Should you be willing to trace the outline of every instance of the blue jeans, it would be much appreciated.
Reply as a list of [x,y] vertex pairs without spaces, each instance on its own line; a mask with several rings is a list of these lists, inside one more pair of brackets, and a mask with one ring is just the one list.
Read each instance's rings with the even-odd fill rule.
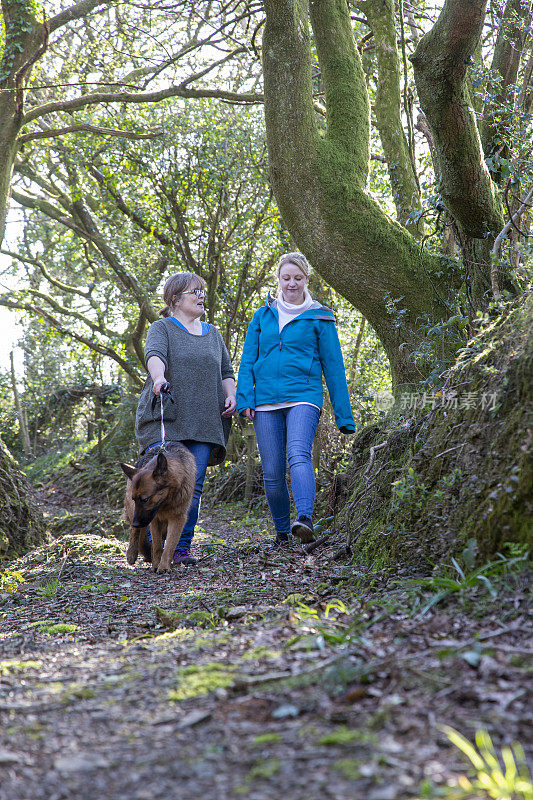
[[192,501],[187,519],[178,543],[177,548],[183,548],[190,549],[196,523],[199,515],[201,496],[205,479],[207,467],[211,453],[212,445],[208,443],[190,440],[186,440],[181,442],[193,455],[196,461],[196,481]]
[[194,535],[194,531],[198,518],[200,507],[201,496],[205,479],[207,467],[211,453],[212,445],[208,443],[190,440],[186,440],[181,443],[195,456],[197,470],[195,487],[188,517],[180,537],[177,547],[189,549]]
[[311,405],[303,404],[288,408],[270,411],[255,411],[254,425],[262,466],[265,492],[277,535],[283,535],[290,532],[290,500],[286,478],[286,463],[288,459],[292,490],[298,516],[312,517],[315,495],[315,478],[311,455],[311,451],[320,415],[319,409]]

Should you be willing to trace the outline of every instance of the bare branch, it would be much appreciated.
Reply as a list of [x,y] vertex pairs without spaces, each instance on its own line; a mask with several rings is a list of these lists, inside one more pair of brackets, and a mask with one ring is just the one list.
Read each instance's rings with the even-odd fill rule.
[[162,233],[157,230],[148,222],[141,217],[139,213],[129,207],[124,200],[120,192],[113,187],[108,179],[95,167],[91,165],[89,171],[99,184],[114,200],[120,211],[128,217],[139,227],[150,235],[157,239],[164,246],[169,247],[173,244],[172,240]]
[[32,258],[1,248],[0,253],[18,260],[22,262],[31,264],[37,267],[41,272],[47,281],[61,290],[67,293],[77,294],[82,296],[87,299],[90,299],[91,292],[82,290],[78,288],[63,283],[51,275],[47,270],[45,266],[40,260]]
[[533,189],[532,187],[519,208],[512,216],[500,232],[496,238],[491,253],[491,273],[490,271],[492,293],[495,300],[499,300],[501,296],[497,278],[498,261],[499,251],[503,240],[507,235],[513,225],[519,221],[521,216],[525,209],[529,207],[529,202],[533,197]]
[[200,79],[217,67],[225,63],[236,55],[247,51],[245,47],[240,47],[226,55],[225,57],[211,63],[207,67],[200,71],[192,74],[181,82],[177,88],[183,88],[195,81]]
[[134,380],[137,385],[142,386],[144,382],[136,370],[113,349],[105,346],[98,342],[80,334],[73,330],[67,329],[62,322],[45,309],[40,306],[20,301],[14,301],[4,296],[0,296],[0,305],[9,308],[26,311],[33,315],[39,316],[46,320],[53,328],[63,335],[71,338],[83,344],[92,350],[110,358],[122,367],[123,370]]
[[119,137],[133,140],[157,138],[163,135],[163,131],[156,131],[145,133],[107,128],[82,123],[58,128],[53,128],[37,131],[22,135],[17,139],[20,144],[39,139],[48,138],[53,138],[70,133],[85,132],[93,133],[98,135]]
[[81,237],[92,243],[104,258],[125,288],[132,292],[140,308],[145,308],[148,319],[153,322],[157,317],[151,306],[147,295],[134,277],[127,272],[116,255],[108,244],[81,200],[76,201],[71,204],[71,214],[76,216],[81,224],[76,224],[73,219],[62,215],[53,205],[44,199],[31,197],[13,189],[12,194],[13,198],[23,206],[39,210],[46,215],[74,231]]
[[49,30],[52,32],[72,21],[86,16],[92,11],[101,6],[110,6],[115,4],[117,0],[84,0],[71,7],[60,12],[49,20]]
[[145,103],[160,102],[171,97],[180,97],[188,99],[215,98],[238,104],[258,104],[263,102],[263,94],[240,93],[221,90],[199,89],[186,89],[179,87],[171,87],[160,91],[132,93],[128,92],[101,92],[89,94],[69,100],[50,102],[34,108],[27,113],[23,120],[24,124],[50,113],[58,111],[73,111],[101,103]]
[[150,321],[154,321],[156,316],[151,307],[146,293],[139,284],[137,280],[130,274],[126,270],[122,265],[118,257],[113,251],[98,228],[94,220],[82,201],[78,200],[73,203],[72,207],[88,235],[95,246],[100,252],[117,276],[125,288],[131,291],[139,304],[139,307],[144,308],[147,316]]
[[31,296],[38,298],[48,304],[55,312],[78,320],[91,329],[93,332],[102,334],[110,338],[116,336],[116,332],[104,326],[100,323],[96,323],[89,319],[83,314],[74,309],[70,309],[63,306],[51,296],[35,289],[29,288],[28,291]]

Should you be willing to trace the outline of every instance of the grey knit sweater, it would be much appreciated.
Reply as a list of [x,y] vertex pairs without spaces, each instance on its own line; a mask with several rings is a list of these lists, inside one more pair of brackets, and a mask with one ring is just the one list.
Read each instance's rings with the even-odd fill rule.
[[[231,426],[231,418],[221,418],[225,400],[222,384],[222,379],[235,378],[227,349],[218,330],[213,325],[203,336],[197,336],[176,325],[169,317],[155,321],[149,328],[145,346],[145,362],[152,356],[158,356],[165,364],[165,378],[170,383],[174,404],[164,397],[165,439],[177,441],[192,440],[214,444],[209,465],[221,463],[225,458],[227,442]],[[161,440],[161,408],[159,398],[152,413],[153,380],[148,376],[140,396],[136,417],[135,430],[141,453],[150,445]]]

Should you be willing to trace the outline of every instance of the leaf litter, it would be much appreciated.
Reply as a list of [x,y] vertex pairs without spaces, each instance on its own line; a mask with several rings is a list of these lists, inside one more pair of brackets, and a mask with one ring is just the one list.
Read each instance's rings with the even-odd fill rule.
[[[76,526],[84,518],[87,525],[81,532],[64,525],[52,542],[3,567],[0,595],[0,800],[25,798],[139,800],[178,796],[185,799],[245,797],[258,800],[282,796],[295,800],[372,798],[398,800],[416,797],[423,784],[428,792],[469,769],[442,732],[449,725],[471,740],[479,728],[487,729],[498,746],[518,741],[531,756],[530,706],[531,630],[527,569],[503,578],[489,595],[479,585],[425,609],[432,596],[413,585],[412,576],[373,571],[333,559],[343,542],[331,535],[309,556],[296,544],[278,553],[268,553],[267,521],[237,504],[204,509],[195,546],[198,566],[174,568],[169,576],[155,576],[144,562],[128,567],[118,514],[111,508],[96,510],[98,524],[91,527],[91,506],[69,499],[69,512]],[[52,530],[57,507],[50,512]]]

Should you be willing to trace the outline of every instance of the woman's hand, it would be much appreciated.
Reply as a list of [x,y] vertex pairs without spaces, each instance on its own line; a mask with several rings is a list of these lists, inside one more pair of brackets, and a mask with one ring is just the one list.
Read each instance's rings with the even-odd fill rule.
[[236,409],[237,403],[235,395],[228,395],[225,399],[225,409],[222,413],[222,417],[231,417],[234,413]]
[[251,420],[253,420],[255,416],[255,409],[247,408],[240,413],[244,416]]
[[222,413],[222,417],[231,417],[235,411],[237,406],[236,397],[236,386],[234,378],[226,378],[222,380],[222,385],[225,397],[225,409]]
[[159,395],[160,394],[161,388],[166,382],[164,375],[163,376],[156,378],[153,382],[153,391],[155,395]]

